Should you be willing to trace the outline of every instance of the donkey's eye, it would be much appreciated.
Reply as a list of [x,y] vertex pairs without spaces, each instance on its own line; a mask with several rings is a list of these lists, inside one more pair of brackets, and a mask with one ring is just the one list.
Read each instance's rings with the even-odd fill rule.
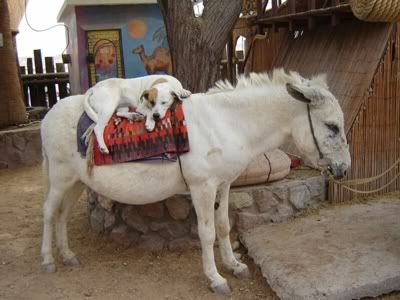
[[329,130],[333,132],[335,134],[339,133],[339,127],[335,124],[326,123],[325,125],[327,126]]

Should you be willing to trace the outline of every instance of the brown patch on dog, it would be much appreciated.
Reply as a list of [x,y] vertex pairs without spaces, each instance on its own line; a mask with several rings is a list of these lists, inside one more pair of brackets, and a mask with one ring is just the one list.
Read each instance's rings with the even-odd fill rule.
[[143,96],[153,107],[156,103],[156,99],[158,94],[158,90],[156,88],[152,88],[148,90],[146,90],[143,94]]
[[169,82],[164,78],[160,78],[156,80],[152,83],[151,87],[153,87],[158,84],[163,83]]

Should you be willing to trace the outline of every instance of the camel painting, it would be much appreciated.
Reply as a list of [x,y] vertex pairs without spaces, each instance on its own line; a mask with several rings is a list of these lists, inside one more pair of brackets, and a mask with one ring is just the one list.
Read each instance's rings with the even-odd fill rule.
[[148,56],[145,52],[144,46],[140,45],[132,50],[132,54],[138,54],[146,70],[148,75],[154,74],[158,72],[163,72],[167,74],[172,75],[172,65],[170,53],[169,49],[160,47],[155,48],[152,54]]

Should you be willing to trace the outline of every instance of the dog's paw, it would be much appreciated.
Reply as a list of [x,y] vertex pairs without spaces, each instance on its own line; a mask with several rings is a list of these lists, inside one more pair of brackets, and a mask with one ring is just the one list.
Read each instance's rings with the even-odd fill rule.
[[99,149],[101,153],[105,154],[109,154],[109,151],[107,147],[105,146],[99,146]]
[[192,93],[189,90],[183,89],[179,92],[179,98],[186,98],[190,97]]

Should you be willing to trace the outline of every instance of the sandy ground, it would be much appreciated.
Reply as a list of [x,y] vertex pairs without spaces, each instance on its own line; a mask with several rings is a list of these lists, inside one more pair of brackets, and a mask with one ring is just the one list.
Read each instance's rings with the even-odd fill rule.
[[[91,230],[88,225],[85,201],[79,200],[76,204],[71,215],[69,228],[71,249],[80,257],[82,265],[74,268],[64,266],[57,260],[58,271],[52,275],[40,272],[41,208],[44,192],[40,166],[13,170],[0,170],[0,299],[149,299],[222,299],[208,290],[206,280],[202,270],[200,250],[190,250],[182,252],[172,252],[166,251],[157,255],[146,252],[136,247],[124,249],[115,244],[100,237]],[[250,266],[253,279],[239,280],[224,271],[216,248],[217,264],[221,272],[228,280],[233,290],[230,299],[277,299],[258,269],[245,254],[243,260]],[[399,293],[377,298],[391,300],[400,299]]]
[[[43,185],[39,167],[0,171],[0,299],[201,299],[217,299],[221,298],[210,292],[202,270],[200,250],[190,250],[182,252],[172,252],[166,251],[158,255],[148,253],[136,247],[122,249],[117,245],[100,237],[91,230],[88,225],[85,202],[81,200],[75,204],[70,221],[69,232],[71,249],[80,257],[82,264],[78,267],[65,267],[57,260],[58,271],[53,274],[45,274],[40,271],[41,214],[41,207],[43,199]],[[246,280],[238,280],[224,270],[217,254],[217,265],[222,273],[228,280],[233,290],[232,299],[277,299],[251,260],[244,256],[251,269],[254,278]]]

